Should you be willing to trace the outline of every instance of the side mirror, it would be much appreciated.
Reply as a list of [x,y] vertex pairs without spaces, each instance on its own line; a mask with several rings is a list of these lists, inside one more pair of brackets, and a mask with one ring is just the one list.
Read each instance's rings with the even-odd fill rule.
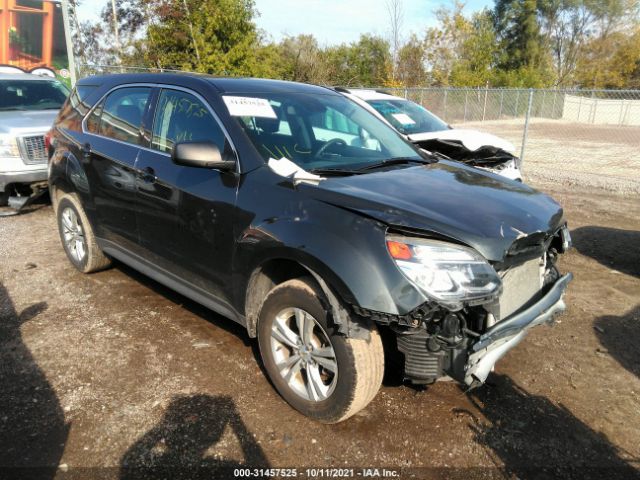
[[175,164],[185,166],[200,168],[216,169],[224,171],[231,171],[235,169],[236,161],[231,161],[223,160],[221,153],[217,145],[212,142],[182,142],[174,145],[172,152],[172,160]]

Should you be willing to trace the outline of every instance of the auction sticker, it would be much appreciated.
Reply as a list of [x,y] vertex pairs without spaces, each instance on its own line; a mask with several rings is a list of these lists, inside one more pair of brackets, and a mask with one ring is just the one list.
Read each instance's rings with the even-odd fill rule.
[[229,111],[230,115],[235,116],[240,116],[259,117],[276,119],[277,117],[273,109],[268,100],[260,98],[233,96],[223,96],[223,99]]
[[406,114],[402,113],[398,113],[396,114],[392,114],[392,115],[397,121],[403,125],[411,125],[416,123],[411,117]]

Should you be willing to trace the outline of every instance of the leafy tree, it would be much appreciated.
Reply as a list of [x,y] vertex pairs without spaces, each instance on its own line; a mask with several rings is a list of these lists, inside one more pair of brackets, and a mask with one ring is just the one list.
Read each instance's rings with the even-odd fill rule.
[[285,37],[277,47],[282,68],[283,77],[288,80],[312,83],[324,83],[330,80],[330,72],[326,60],[326,55],[319,46],[317,41],[313,35],[299,35],[294,37]]
[[[496,0],[493,16],[495,29],[498,41],[502,51],[498,63],[498,68],[507,72],[520,72],[521,86],[544,86],[551,82],[549,51],[544,48],[544,42],[538,18],[537,0]],[[512,75],[500,75],[504,79],[511,79]]]
[[348,86],[377,86],[385,84],[391,65],[391,56],[389,43],[381,37],[364,33],[357,42],[330,47],[326,51],[326,60],[330,66],[332,84]]
[[454,65],[451,72],[451,84],[457,86],[479,86],[494,82],[494,67],[497,54],[496,45],[496,35],[493,27],[491,14],[487,9],[474,14],[471,20],[471,27],[461,44],[459,59]]
[[413,33],[399,50],[396,68],[396,76],[395,78],[400,85],[410,87],[421,86],[427,84],[427,72],[425,68],[425,54],[424,41],[420,39]]
[[615,32],[603,37],[593,39],[586,45],[584,55],[579,59],[576,79],[579,85],[585,88],[637,88],[639,83],[640,63],[640,27],[631,36],[622,32]]

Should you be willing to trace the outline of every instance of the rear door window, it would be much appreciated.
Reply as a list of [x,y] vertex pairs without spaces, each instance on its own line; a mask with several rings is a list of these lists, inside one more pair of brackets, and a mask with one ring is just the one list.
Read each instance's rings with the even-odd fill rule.
[[[133,144],[141,144],[141,139],[140,130],[144,113],[151,91],[151,87],[127,87],[116,90],[109,94],[103,104],[94,110],[101,110],[98,133],[103,136],[117,140]],[[90,116],[87,123],[90,131],[96,119]]]

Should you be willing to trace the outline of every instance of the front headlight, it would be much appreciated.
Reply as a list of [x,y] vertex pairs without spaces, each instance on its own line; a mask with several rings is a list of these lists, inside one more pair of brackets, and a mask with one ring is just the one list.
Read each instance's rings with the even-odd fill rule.
[[401,271],[410,281],[424,292],[427,296],[448,306],[457,307],[464,301],[490,296],[498,292],[501,287],[501,281],[493,267],[478,253],[470,248],[441,241],[390,235],[387,239],[387,249]]
[[0,157],[7,157],[20,158],[20,153],[18,147],[17,140],[15,136],[8,134],[0,134]]

